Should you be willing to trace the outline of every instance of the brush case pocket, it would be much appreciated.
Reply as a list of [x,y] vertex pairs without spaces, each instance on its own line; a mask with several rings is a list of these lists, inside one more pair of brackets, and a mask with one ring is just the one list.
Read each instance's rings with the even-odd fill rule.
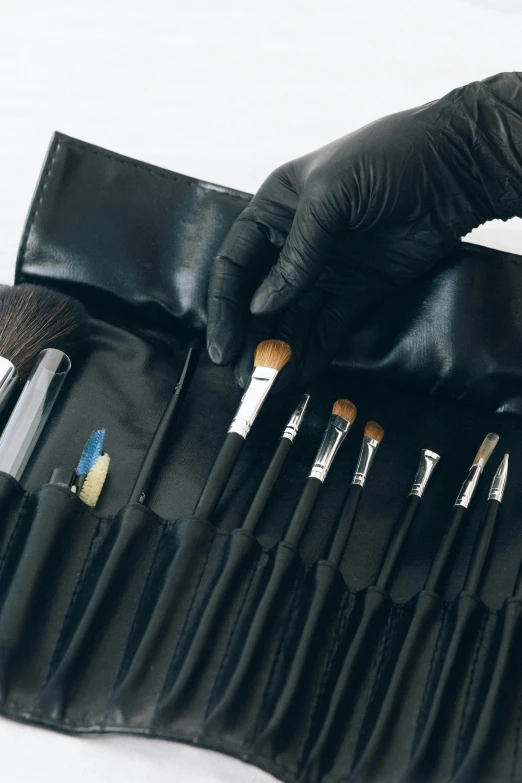
[[[522,684],[517,659],[520,642],[520,602],[510,599],[494,614],[477,597],[463,593],[447,604],[434,594],[421,592],[406,603],[395,603],[386,592],[371,586],[354,593],[329,561],[306,563],[285,543],[268,550],[241,530],[222,531],[193,516],[167,522],[146,509],[126,506],[114,519],[99,519],[65,491],[49,485],[26,497],[24,542],[2,564],[0,703],[3,714],[65,731],[137,732],[216,748],[261,766],[284,780],[294,781],[395,780],[483,780],[483,744],[476,738],[502,729],[503,741],[488,750],[487,768],[499,769],[497,780],[516,762],[517,733],[509,718],[518,710]],[[484,704],[491,705],[487,721]]]
[[[73,733],[121,732],[155,736],[212,748],[256,764],[287,783],[417,783],[522,781],[519,747],[522,703],[520,602],[511,596],[522,554],[519,501],[522,484],[522,382],[520,378],[522,271],[519,257],[464,244],[451,259],[361,324],[332,368],[305,391],[312,395],[306,418],[254,537],[241,529],[246,511],[300,392],[291,389],[269,398],[254,427],[212,522],[190,515],[240,396],[229,368],[215,368],[202,356],[146,507],[126,505],[132,486],[159,419],[171,395],[193,333],[204,330],[206,286],[214,252],[250,196],[168,172],[56,134],[42,173],[20,247],[16,281],[38,283],[76,294],[91,309],[91,336],[86,352],[73,361],[73,369],[20,484],[0,473],[0,713],[14,719]],[[492,476],[503,452],[497,449],[470,510],[458,556],[441,596],[422,591],[425,576],[470,461],[487,431],[499,432],[503,451],[510,451],[510,477],[480,597],[462,593],[462,584]],[[335,398],[348,397],[358,405],[359,419],[340,452],[297,551],[283,543],[284,533]],[[324,559],[359,448],[363,420],[377,419],[387,431],[365,491],[345,555],[338,568]],[[440,452],[441,459],[401,555],[389,593],[374,586],[385,545],[409,487],[422,446]],[[95,513],[65,489],[47,484],[54,467],[72,468],[91,429],[105,426],[112,469]]]

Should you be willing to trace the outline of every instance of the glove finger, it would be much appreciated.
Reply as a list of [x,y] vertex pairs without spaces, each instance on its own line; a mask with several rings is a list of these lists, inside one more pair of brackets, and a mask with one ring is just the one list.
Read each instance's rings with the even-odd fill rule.
[[260,342],[267,339],[277,339],[277,331],[276,320],[273,316],[271,317],[250,316],[249,320],[247,333],[243,344],[241,353],[234,366],[234,377],[236,384],[242,388],[245,388],[251,376],[255,351]]
[[336,236],[338,225],[337,221],[328,210],[326,198],[322,200],[303,197],[299,202],[290,231],[277,261],[254,295],[250,307],[252,313],[260,315],[278,312],[292,304],[306,292],[320,275]]
[[281,339],[288,343],[292,350],[292,355],[289,361],[280,373],[274,386],[274,391],[279,392],[293,384],[299,375],[303,352],[314,321],[314,315],[319,312],[327,296],[325,292],[314,286],[304,297],[281,316],[252,316],[250,322],[247,335],[241,355],[234,368],[234,375],[236,383],[243,388],[247,385],[252,371],[254,354],[259,342],[266,339]]
[[249,213],[248,209],[236,220],[214,260],[210,278],[207,305],[207,347],[211,360],[217,364],[227,364],[234,360],[241,350],[248,322],[250,317],[249,306],[252,294],[269,267],[276,261],[278,251],[270,241],[265,226],[257,219]]
[[314,326],[309,335],[301,362],[299,376],[297,380],[299,385],[309,384],[311,380],[327,367],[338,353],[341,345],[346,339],[360,312],[350,301],[342,297],[332,296],[325,304],[315,321]]

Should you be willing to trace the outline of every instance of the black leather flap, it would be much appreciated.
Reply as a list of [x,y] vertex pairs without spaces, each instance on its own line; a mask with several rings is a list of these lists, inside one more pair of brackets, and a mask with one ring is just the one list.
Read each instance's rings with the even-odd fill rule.
[[[249,201],[250,195],[177,174],[56,134],[53,140],[31,210],[18,259],[16,282],[31,280],[54,285],[77,286],[112,295],[132,307],[134,321],[140,310],[150,322],[158,319],[160,310],[174,317],[181,326],[204,328],[206,291],[212,259],[233,220]],[[343,370],[420,389],[482,403],[495,410],[522,413],[522,381],[518,358],[522,353],[522,321],[519,315],[519,303],[522,299],[522,257],[464,243],[444,267],[430,273],[381,308],[368,314],[336,362]]]

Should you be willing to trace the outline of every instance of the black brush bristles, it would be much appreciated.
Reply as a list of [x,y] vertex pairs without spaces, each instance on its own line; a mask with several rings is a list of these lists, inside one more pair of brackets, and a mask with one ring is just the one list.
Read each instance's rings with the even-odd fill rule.
[[0,288],[0,355],[10,361],[15,367],[21,379],[26,380],[39,353],[46,348],[56,348],[68,354],[72,353],[84,337],[87,329],[87,312],[81,303],[70,297],[42,286],[27,284],[22,284],[17,286]]

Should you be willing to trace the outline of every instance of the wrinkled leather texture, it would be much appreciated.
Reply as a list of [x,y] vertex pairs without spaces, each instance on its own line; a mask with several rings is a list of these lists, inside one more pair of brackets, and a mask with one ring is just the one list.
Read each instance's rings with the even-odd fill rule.
[[235,375],[245,386],[261,329],[289,342],[294,353],[281,381],[306,383],[327,366],[368,310],[378,313],[382,303],[449,258],[463,236],[487,220],[522,215],[522,164],[519,153],[519,140],[522,135],[522,73],[504,73],[465,86],[423,106],[384,117],[317,150],[279,167],[269,176],[231,228],[213,263],[209,289],[207,342],[212,360],[225,365],[241,356]]
[[[241,394],[230,368],[219,368],[202,356],[150,500],[150,510],[125,505],[153,431],[171,394],[193,333],[205,329],[205,290],[213,255],[249,196],[151,167],[58,134],[53,141],[28,219],[18,260],[17,281],[38,282],[75,293],[91,310],[91,336],[84,354],[76,358],[70,378],[20,485],[0,475],[0,712],[13,718],[68,732],[130,732],[192,742],[248,760],[290,783],[459,781],[473,783],[522,780],[518,751],[522,674],[519,666],[520,602],[511,597],[522,554],[518,510],[522,481],[518,302],[522,272],[518,257],[464,244],[447,264],[362,324],[335,365],[310,385],[311,407],[254,538],[241,531],[241,522],[299,392],[291,388],[270,396],[255,425],[211,525],[190,515]],[[297,553],[281,542],[335,398],[348,397],[358,405],[358,418],[333,467]],[[423,582],[461,483],[482,438],[490,430],[502,437],[466,519],[462,543],[442,596],[422,592]],[[354,465],[366,420],[380,421],[386,433],[363,497],[353,532],[339,570],[323,560]],[[389,594],[372,586],[384,548],[408,489],[423,446],[439,451],[441,459],[406,544]],[[73,467],[91,429],[107,427],[106,449],[112,457],[109,479],[95,514],[61,488],[45,485],[54,467]],[[462,594],[463,580],[493,474],[504,451],[511,451],[510,476],[480,597]]]

